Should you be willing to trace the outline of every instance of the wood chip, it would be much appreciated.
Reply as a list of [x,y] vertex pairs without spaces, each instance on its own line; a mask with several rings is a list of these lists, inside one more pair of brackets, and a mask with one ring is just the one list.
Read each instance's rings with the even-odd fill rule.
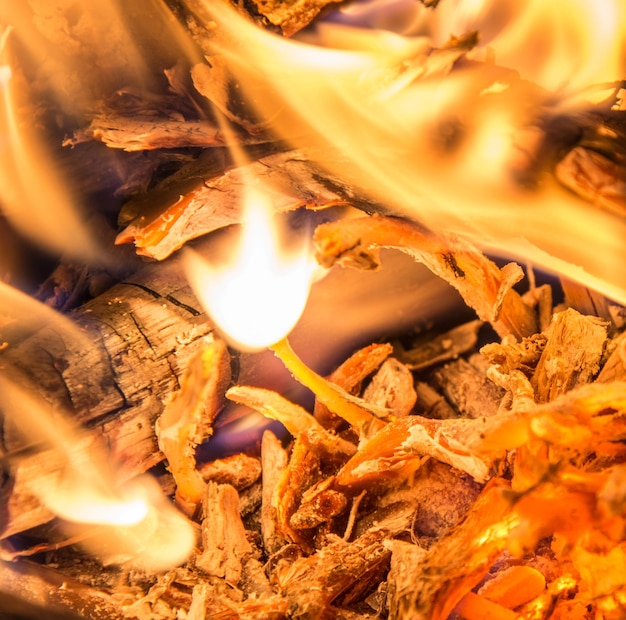
[[[532,380],[538,402],[549,402],[575,387],[588,383],[598,373],[607,335],[607,323],[596,317],[585,317],[574,310],[569,309],[555,315],[547,336],[548,340],[537,365]],[[576,342],[576,346],[572,346],[572,342]]]
[[522,278],[523,274],[517,265],[509,264],[500,269],[468,242],[458,237],[437,235],[417,225],[402,219],[377,216],[345,220],[318,226],[314,235],[316,258],[321,265],[329,267],[336,263],[370,269],[379,267],[378,249],[382,247],[395,247],[411,255],[453,286],[460,292],[467,304],[476,311],[480,319],[491,323],[501,336],[512,334],[519,338],[536,333],[537,320],[532,309],[526,305],[512,286]]
[[482,325],[483,321],[472,321],[456,327],[436,337],[426,336],[422,345],[418,342],[413,344],[412,348],[406,349],[397,344],[394,348],[394,354],[409,368],[414,371],[420,371],[442,362],[452,360],[473,349],[476,345],[478,338],[478,332]]
[[223,394],[231,378],[230,360],[225,343],[221,340],[213,338],[206,341],[203,347],[192,360],[181,380],[181,389],[173,393],[162,414],[155,422],[155,430],[160,447],[168,461],[168,467],[175,479],[177,486],[177,500],[188,514],[193,514],[202,500],[204,485],[202,477],[196,468],[195,448],[213,433],[212,423],[223,405]]
[[223,578],[229,584],[237,586],[242,574],[242,561],[246,555],[251,553],[252,548],[247,539],[245,530],[239,514],[239,498],[236,490],[229,485],[222,485],[212,482],[208,482],[204,502],[204,516],[202,532],[202,552],[196,559],[196,565],[209,575]]

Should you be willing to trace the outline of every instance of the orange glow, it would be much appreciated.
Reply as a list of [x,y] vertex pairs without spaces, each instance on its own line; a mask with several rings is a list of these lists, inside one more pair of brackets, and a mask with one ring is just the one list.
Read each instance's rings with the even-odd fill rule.
[[[519,153],[514,140],[548,109],[553,114],[578,111],[586,105],[584,90],[606,80],[621,80],[623,70],[624,13],[620,3],[608,0],[599,3],[528,0],[521,2],[471,1],[451,0],[430,10],[420,7],[411,33],[398,34],[325,23],[301,41],[288,40],[263,31],[224,4],[204,2],[208,18],[215,20],[223,60],[266,123],[297,147],[318,147],[319,164],[364,189],[382,204],[432,227],[466,235],[488,251],[559,273],[626,303],[626,274],[614,266],[626,261],[626,221],[571,194],[544,174],[532,192],[516,183],[509,165]],[[431,46],[444,46],[452,34],[461,36],[472,30],[479,31],[479,45],[465,56],[473,61],[451,72],[454,60],[463,54],[452,47],[430,54]],[[336,148],[346,156],[338,162],[326,156]]]
[[94,258],[96,246],[80,218],[77,208],[56,166],[51,162],[42,136],[35,130],[36,120],[36,106],[26,98],[29,90],[20,69],[10,56],[8,48],[14,31],[9,27],[5,27],[0,38],[0,134],[2,138],[0,145],[0,209],[16,229],[42,246],[58,252],[65,252],[83,258]]
[[305,308],[310,288],[314,266],[306,247],[300,247],[294,252],[279,249],[284,245],[272,225],[269,206],[261,194],[255,193],[247,202],[241,236],[237,249],[222,265],[216,266],[203,260],[199,255],[188,252],[186,259],[187,273],[194,290],[205,308],[227,339],[240,349],[259,350],[280,340],[293,329]]

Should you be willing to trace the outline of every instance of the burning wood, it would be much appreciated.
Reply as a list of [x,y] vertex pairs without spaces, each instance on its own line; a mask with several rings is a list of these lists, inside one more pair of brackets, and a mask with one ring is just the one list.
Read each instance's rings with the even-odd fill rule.
[[[389,174],[389,161],[401,167],[398,176],[349,174],[354,159],[311,136],[321,129],[293,123],[279,133],[305,136],[315,148],[290,148],[273,140],[262,108],[247,111],[224,43],[233,32],[213,22],[214,10],[198,0],[169,2],[172,14],[191,32],[189,60],[166,73],[169,94],[144,100],[122,89],[65,143],[80,149],[84,140],[100,139],[110,147],[129,150],[180,149],[187,164],[126,203],[119,214],[118,244],[133,241],[139,254],[162,261],[196,237],[241,222],[246,186],[257,185],[271,195],[274,212],[341,206],[338,219],[318,225],[312,238],[317,262],[327,270],[342,266],[379,270],[381,249],[404,252],[452,286],[479,320],[460,319],[443,334],[422,328],[418,337],[400,333],[360,347],[325,377],[303,362],[285,335],[268,346],[277,359],[313,395],[306,406],[271,388],[257,385],[243,354],[236,359],[182,277],[177,259],[149,266],[71,313],[83,332],[81,340],[57,326],[31,327],[26,335],[3,330],[1,361],[13,381],[43,397],[46,422],[67,410],[86,431],[75,441],[56,441],[47,431],[37,446],[30,445],[18,397],[3,389],[0,603],[18,598],[39,605],[43,594],[51,611],[107,619],[333,618],[500,619],[620,618],[626,606],[626,341],[623,308],[563,276],[564,302],[554,306],[559,291],[546,286],[519,293],[524,270],[512,261],[500,268],[461,225],[435,226],[426,211],[402,212],[396,195],[387,210],[380,196],[404,179],[405,163],[387,153],[388,128],[375,126],[362,150],[377,163]],[[623,154],[607,155],[606,143],[622,135],[617,89],[609,98],[574,115],[552,95],[487,60],[467,56],[479,41],[474,31],[436,47],[411,46],[383,61],[364,63],[357,83],[377,84],[371,101],[363,101],[367,118],[385,101],[395,113],[414,100],[394,101],[394,93],[450,75],[456,86],[475,76],[464,100],[445,107],[427,152],[465,179],[452,155],[469,134],[478,157],[488,156],[479,125],[511,106],[518,143],[528,142],[521,167],[506,168],[538,186],[553,164],[555,179],[612,214],[623,214]],[[146,511],[127,523],[102,523],[103,514],[77,534],[57,517],[74,518],[63,496],[48,502],[51,491],[81,480],[80,459],[106,447],[117,479],[95,478],[94,491]],[[197,462],[197,446],[212,448],[214,423],[227,400],[281,423],[289,438],[265,431],[259,446]],[[290,35],[305,27],[328,1],[246,4],[255,16]],[[160,486],[185,512],[187,519],[132,479],[165,460],[168,472],[158,471]],[[255,160],[234,167],[235,155],[224,153],[225,144],[254,145]],[[408,159],[422,152],[412,137],[391,146]],[[179,562],[175,524],[184,524],[189,553]],[[287,304],[282,296],[269,297],[266,291],[240,304]],[[480,111],[475,118],[455,122],[453,115],[465,104]],[[51,30],[84,41],[84,33],[56,22]],[[222,132],[222,116],[239,126],[238,132]],[[128,501],[124,490],[139,487],[145,493]],[[325,118],[340,136],[337,147],[351,136]],[[211,101],[219,111],[203,109],[199,95]],[[424,184],[433,168],[422,158]],[[120,508],[112,519],[130,519]],[[207,148],[197,159],[187,151]],[[433,12],[438,1],[421,2]]]
[[[205,618],[319,616],[447,618],[452,611],[471,620],[491,613],[500,618],[527,616],[552,607],[552,615],[592,604],[601,610],[615,603],[620,584],[613,579],[608,587],[603,558],[609,549],[614,561],[621,561],[623,527],[621,488],[626,387],[612,379],[606,383],[621,353],[623,336],[601,320],[566,309],[556,313],[547,331],[516,340],[511,335],[482,349],[488,363],[471,367],[503,388],[498,409],[488,417],[463,414],[453,419],[436,420],[409,412],[390,414],[387,395],[377,401],[375,418],[363,397],[379,382],[391,381],[397,390],[413,390],[393,375],[378,375],[392,352],[391,345],[373,345],[361,350],[330,377],[354,395],[349,398],[318,375],[311,383],[310,372],[284,343],[275,348],[297,377],[308,383],[330,411],[316,407],[316,417],[272,391],[242,386],[231,387],[226,396],[283,422],[295,440],[286,452],[270,434],[264,438],[262,455],[263,491],[245,513],[241,512],[245,489],[255,485],[254,478],[235,486],[209,481],[204,496],[201,548],[192,561],[142,593],[135,585],[134,601],[116,599],[116,608],[129,617],[175,617],[178,609],[204,608]],[[474,324],[422,343],[421,360],[431,356],[430,367],[443,367],[440,341],[477,330]],[[93,585],[72,595],[69,608],[76,609],[98,593],[112,604],[111,595]],[[185,476],[179,477],[176,460],[169,459],[180,495],[186,487]],[[431,371],[428,363],[418,362],[414,379],[424,381]],[[201,468],[206,480],[222,478],[217,464]],[[474,337],[454,350],[455,355],[473,353],[476,342]],[[444,386],[430,382],[429,386],[459,414],[460,407],[440,392]],[[351,231],[357,219],[333,224],[334,229]],[[183,584],[193,584],[193,595],[181,595]],[[464,269],[476,269],[483,259],[478,256]],[[448,381],[463,382],[463,368]],[[360,414],[343,413],[347,402]],[[320,227],[316,238],[322,239],[328,228]],[[569,329],[585,344],[566,336]],[[445,493],[438,485],[444,476]],[[186,451],[183,441],[175,450]]]

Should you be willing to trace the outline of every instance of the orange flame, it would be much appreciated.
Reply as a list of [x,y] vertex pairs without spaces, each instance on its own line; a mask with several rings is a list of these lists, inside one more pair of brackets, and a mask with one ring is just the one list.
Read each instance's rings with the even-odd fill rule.
[[260,350],[278,341],[290,332],[296,324],[305,308],[310,288],[314,265],[308,254],[306,246],[291,252],[279,249],[284,245],[272,224],[269,205],[258,191],[247,199],[241,238],[237,250],[224,265],[215,267],[190,251],[186,256],[187,274],[196,294],[207,311],[224,334],[238,348],[246,350]]
[[[106,561],[123,561],[136,566],[158,570],[170,568],[184,562],[196,543],[192,525],[166,500],[156,482],[148,476],[142,476],[120,485],[116,479],[116,472],[98,448],[94,440],[71,426],[60,412],[56,411],[22,387],[0,376],[0,406],[4,415],[28,440],[44,449],[53,449],[60,470],[46,473],[31,481],[29,490],[49,511],[67,522],[65,527],[83,539],[83,546]],[[99,526],[95,531],[89,526],[95,525]]]
[[[575,197],[545,176],[533,192],[516,185],[508,168],[517,155],[515,138],[550,101],[555,114],[583,105],[582,88],[604,80],[621,78],[624,30],[621,4],[608,0],[599,3],[526,1],[522,2],[459,1],[443,2],[434,11],[421,7],[412,37],[327,23],[318,28],[316,40],[337,49],[281,38],[259,29],[225,4],[205,3],[207,18],[215,19],[222,60],[263,117],[284,138],[301,147],[318,147],[319,163],[366,190],[379,201],[434,228],[442,228],[463,234],[492,251],[560,273],[619,301],[626,302],[626,273],[614,267],[626,260],[626,221]],[[485,42],[464,56],[469,60],[462,70],[449,71],[459,54],[454,46],[431,53],[432,46],[442,45],[451,31],[461,35],[476,27]],[[337,148],[345,155],[340,162],[326,156]],[[442,149],[442,140],[451,132],[453,141]]]

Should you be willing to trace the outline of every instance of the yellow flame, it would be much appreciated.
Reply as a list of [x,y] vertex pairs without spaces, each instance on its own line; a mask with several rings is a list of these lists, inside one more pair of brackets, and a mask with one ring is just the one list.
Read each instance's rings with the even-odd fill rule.
[[[555,113],[580,104],[579,89],[601,81],[623,77],[624,10],[619,2],[604,0],[598,3],[530,0],[515,2],[451,0],[432,10],[422,9],[412,37],[329,24],[319,28],[319,42],[337,49],[323,48],[300,41],[287,40],[261,30],[221,3],[204,3],[207,15],[217,22],[216,32],[222,61],[263,117],[282,137],[301,147],[317,147],[318,162],[336,175],[365,189],[379,202],[435,228],[443,228],[472,237],[474,241],[498,252],[545,268],[554,269],[621,302],[626,302],[626,273],[615,267],[626,260],[626,220],[580,200],[543,175],[538,189],[530,191],[516,185],[507,164],[517,156],[513,138],[552,100]],[[429,55],[430,45],[443,46],[452,32],[459,35],[478,28],[482,44],[467,56],[476,61],[450,73],[452,50]],[[330,154],[336,148],[346,156],[337,161]],[[517,70],[528,82],[514,77]]]
[[4,341],[10,346],[19,339],[23,338],[33,332],[46,326],[50,327],[60,334],[66,343],[70,343],[78,349],[87,349],[93,345],[89,335],[84,332],[72,320],[43,303],[4,282],[0,281],[0,344]]
[[284,250],[284,240],[280,239],[270,216],[271,208],[263,196],[257,192],[247,200],[241,235],[237,249],[223,265],[215,266],[190,251],[186,256],[187,275],[197,296],[218,327],[233,344],[241,349],[260,350],[280,340],[294,328],[305,308],[310,288],[314,266],[306,247],[300,247],[295,251]]
[[[192,526],[182,514],[178,513],[162,494],[155,480],[147,476],[138,477],[122,485],[118,483],[119,474],[100,449],[94,439],[70,425],[61,412],[53,409],[29,391],[4,377],[0,377],[0,407],[6,420],[31,442],[46,451],[46,456],[50,469],[29,482],[29,490],[49,511],[67,522],[66,526],[76,534],[85,535],[84,546],[104,559],[127,562],[131,564],[156,570],[170,568],[183,562],[196,544]],[[95,534],[90,526],[98,526]]]
[[44,140],[35,129],[37,123],[35,105],[24,98],[28,91],[28,86],[20,71],[15,70],[8,58],[7,43],[12,28],[5,28],[0,49],[0,63],[2,70],[0,84],[0,172],[0,209],[17,230],[43,247],[83,258],[94,258],[96,247],[78,213],[77,207],[46,147]]

